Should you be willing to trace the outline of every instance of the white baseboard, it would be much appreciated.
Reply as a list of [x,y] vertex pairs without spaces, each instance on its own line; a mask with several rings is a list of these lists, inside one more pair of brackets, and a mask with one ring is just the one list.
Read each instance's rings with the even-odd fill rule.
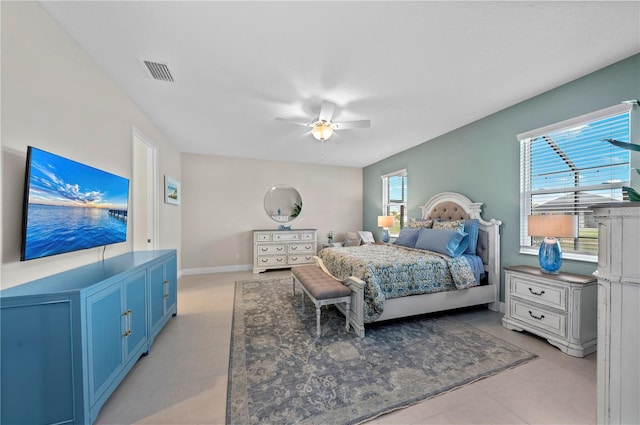
[[242,265],[224,266],[212,267],[198,268],[182,269],[180,272],[180,276],[187,275],[195,275],[217,273],[233,272],[244,271],[250,271],[254,267],[250,264],[248,265]]

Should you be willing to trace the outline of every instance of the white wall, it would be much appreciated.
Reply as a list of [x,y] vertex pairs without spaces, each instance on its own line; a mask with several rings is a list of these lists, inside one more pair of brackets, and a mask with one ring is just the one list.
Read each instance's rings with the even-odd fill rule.
[[318,228],[318,244],[326,243],[326,234],[330,229],[336,232],[337,240],[342,240],[345,232],[362,229],[362,169],[356,168],[316,165],[199,155],[182,153],[182,261],[183,273],[196,273],[248,269],[252,263],[252,229],[276,229],[280,224],[268,217],[263,206],[264,196],[271,187],[278,184],[285,184],[295,187],[300,194],[303,202],[302,214],[289,224],[294,228]]
[[[1,2],[2,59],[1,112],[2,195],[0,199],[2,212],[2,276],[1,287],[5,288],[101,259],[102,247],[25,262],[19,262],[23,187],[27,145],[31,145],[121,176],[132,178],[132,127],[134,126],[159,147],[159,166],[158,191],[162,193],[162,175],[167,174],[180,178],[180,154],[141,111],[120,90],[37,2]],[[160,202],[160,248],[179,248],[181,237],[181,208]],[[131,229],[129,229],[128,242],[107,247],[105,257],[111,257],[131,250]]]

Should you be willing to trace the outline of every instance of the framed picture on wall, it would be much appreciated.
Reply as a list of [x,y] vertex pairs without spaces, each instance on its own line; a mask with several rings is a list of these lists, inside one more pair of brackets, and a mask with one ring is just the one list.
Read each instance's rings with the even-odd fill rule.
[[180,182],[173,178],[165,174],[165,202],[169,204],[180,205],[181,195],[181,191]]

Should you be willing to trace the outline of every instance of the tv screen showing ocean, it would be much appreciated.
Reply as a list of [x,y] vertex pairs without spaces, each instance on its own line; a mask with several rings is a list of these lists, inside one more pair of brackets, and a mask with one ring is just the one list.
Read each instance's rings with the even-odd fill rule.
[[126,241],[126,215],[120,210],[120,215],[116,215],[115,211],[103,208],[97,208],[58,206],[29,204],[27,233],[25,249],[25,259],[31,259],[121,242]]

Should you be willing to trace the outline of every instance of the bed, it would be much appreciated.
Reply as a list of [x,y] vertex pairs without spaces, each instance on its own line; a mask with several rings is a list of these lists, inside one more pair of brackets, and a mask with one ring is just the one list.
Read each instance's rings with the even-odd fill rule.
[[[502,222],[496,219],[484,220],[481,216],[481,203],[475,203],[461,193],[445,192],[434,196],[423,206],[420,221],[433,220],[441,225],[463,220],[475,221],[478,231],[476,256],[464,254],[454,258],[434,252],[388,244],[376,244],[342,248],[326,248],[319,253],[318,263],[326,272],[343,281],[352,291],[350,322],[358,336],[364,337],[366,324],[422,314],[478,305],[486,305],[493,311],[499,311],[500,279],[500,241],[499,228]],[[475,257],[476,270],[470,266],[475,261],[464,261],[468,257]],[[344,313],[344,305],[335,305]]]

